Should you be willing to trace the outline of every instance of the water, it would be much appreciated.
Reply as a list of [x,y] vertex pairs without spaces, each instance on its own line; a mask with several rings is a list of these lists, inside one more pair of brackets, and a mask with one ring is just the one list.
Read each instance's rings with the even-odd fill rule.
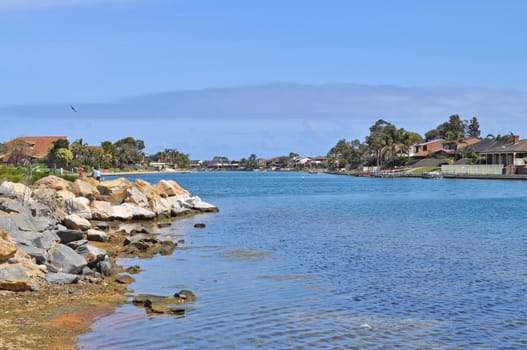
[[[125,266],[139,263],[144,270],[130,287],[137,293],[171,294],[183,288],[197,293],[198,301],[188,306],[184,316],[146,315],[144,309],[127,304],[117,309],[115,314],[99,319],[91,332],[79,338],[80,349],[401,349],[527,349],[527,182],[461,180],[375,179],[296,173],[231,173],[215,172],[169,175],[193,193],[220,207],[220,213],[202,215],[172,223],[171,232],[177,239],[184,238],[186,243],[169,257],[160,256],[146,260],[121,260]],[[153,183],[168,175],[143,177]],[[205,222],[206,229],[193,229],[195,222]]]

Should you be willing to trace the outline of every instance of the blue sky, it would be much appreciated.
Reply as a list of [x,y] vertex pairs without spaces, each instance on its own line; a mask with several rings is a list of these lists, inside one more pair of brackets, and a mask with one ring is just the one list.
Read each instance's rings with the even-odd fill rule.
[[[484,134],[515,133],[527,135],[526,80],[527,45],[526,1],[406,1],[214,0],[0,0],[0,123],[0,142],[20,135],[67,134],[71,140],[81,137],[93,144],[128,136],[144,139],[150,153],[165,147],[177,148],[196,158],[210,158],[219,153],[233,158],[246,157],[252,153],[265,157],[295,152],[311,155],[325,154],[340,138],[363,139],[369,126],[381,117],[401,127],[423,133],[458,112],[464,120],[477,115]],[[169,103],[176,92],[179,102],[186,91],[202,105],[190,108],[188,116],[174,112],[180,106]],[[263,94],[281,84],[292,88],[269,93],[274,99],[255,100],[252,105],[245,100],[255,86]],[[149,113],[150,104],[141,104],[142,96],[157,96],[158,107],[167,105],[170,109],[155,108],[155,116]],[[318,94],[331,94],[310,110],[297,107]],[[211,89],[237,93],[227,100],[209,100]],[[332,98],[341,101],[348,93],[356,107],[337,103],[332,107]],[[65,114],[70,103],[81,107],[76,114]],[[297,92],[303,86],[317,89],[311,95]],[[268,104],[285,107],[283,114],[278,110],[269,111]],[[397,102],[385,105],[378,102],[395,97]],[[238,100],[245,115],[235,113]],[[13,106],[26,106],[24,114]],[[360,87],[360,92],[350,90],[350,85]],[[289,99],[294,99],[296,108],[289,106]]]

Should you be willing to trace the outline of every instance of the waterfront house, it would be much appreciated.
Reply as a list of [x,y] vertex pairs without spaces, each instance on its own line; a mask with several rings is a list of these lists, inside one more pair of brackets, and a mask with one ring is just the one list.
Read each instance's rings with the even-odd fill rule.
[[18,163],[24,160],[33,161],[42,161],[47,155],[49,150],[55,141],[63,139],[68,140],[68,136],[31,136],[27,137],[19,137],[11,140],[6,143],[6,151],[2,158],[2,162],[7,162]]

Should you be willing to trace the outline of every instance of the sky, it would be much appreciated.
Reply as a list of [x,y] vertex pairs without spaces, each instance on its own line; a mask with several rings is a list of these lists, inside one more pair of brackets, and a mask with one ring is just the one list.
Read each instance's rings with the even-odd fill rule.
[[463,120],[478,116],[483,134],[527,134],[527,68],[526,21],[527,1],[447,0],[438,1],[402,0],[397,1],[309,0],[0,0],[0,142],[23,135],[68,135],[71,141],[80,138],[92,145],[129,136],[144,140],[149,154],[167,148],[175,148],[197,159],[210,159],[217,154],[236,159],[254,154],[261,158],[296,152],[308,156],[324,155],[340,139],[363,139],[377,119],[382,118],[400,127],[423,134],[457,112]]

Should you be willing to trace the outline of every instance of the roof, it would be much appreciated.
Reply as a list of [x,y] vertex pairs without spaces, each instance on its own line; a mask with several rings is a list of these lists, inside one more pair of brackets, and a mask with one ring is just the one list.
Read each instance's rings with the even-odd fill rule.
[[[505,143],[493,140],[486,140],[489,141],[494,141],[495,143],[491,146],[487,148],[476,152],[485,153],[509,153],[518,152],[527,153],[527,140],[523,140],[518,142],[514,144],[505,144]],[[475,146],[478,144],[474,145]]]
[[490,151],[494,149],[497,150],[503,150],[503,147],[506,147],[506,144],[501,141],[499,141],[492,139],[483,139],[476,143],[469,146],[469,149],[477,153],[485,153]]
[[22,141],[27,143],[28,147],[27,153],[33,158],[40,159],[44,159],[47,155],[49,150],[52,146],[55,141],[62,139],[68,140],[68,136],[30,136],[26,137],[20,137],[10,140],[7,144],[11,144],[18,141]]

